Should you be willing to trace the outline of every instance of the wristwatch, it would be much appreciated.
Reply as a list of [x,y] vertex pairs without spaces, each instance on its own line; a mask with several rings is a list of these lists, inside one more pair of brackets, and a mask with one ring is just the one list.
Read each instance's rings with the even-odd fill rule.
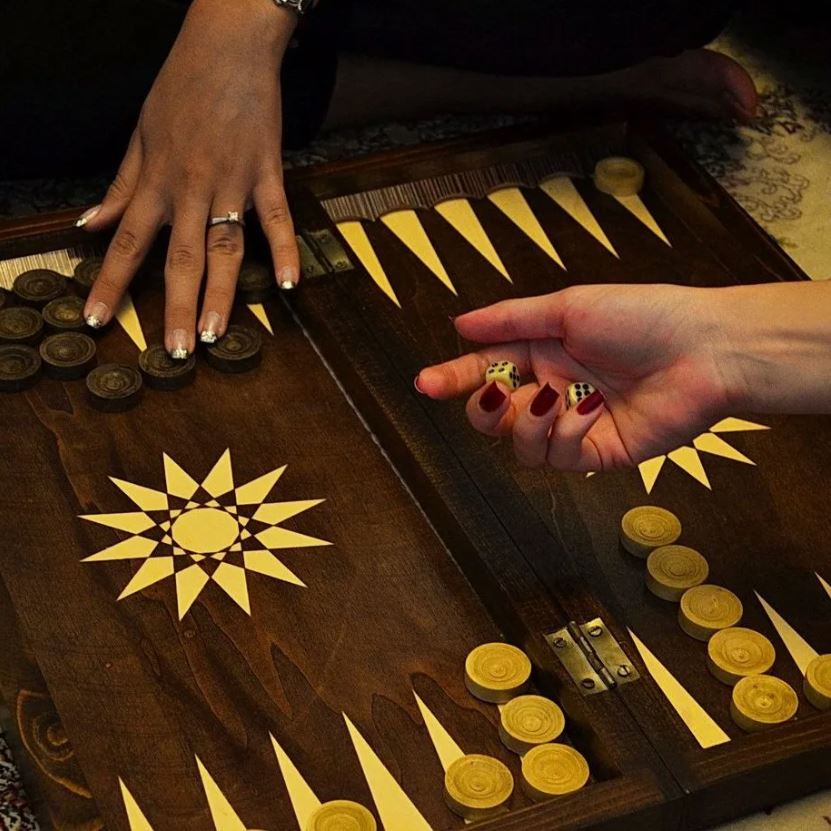
[[288,8],[294,10],[297,14],[302,15],[313,9],[317,3],[317,0],[274,0],[274,3],[278,6]]

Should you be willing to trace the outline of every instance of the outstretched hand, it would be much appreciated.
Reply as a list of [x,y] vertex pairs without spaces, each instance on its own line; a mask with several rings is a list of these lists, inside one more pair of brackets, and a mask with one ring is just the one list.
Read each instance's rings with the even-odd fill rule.
[[[417,390],[434,399],[447,399],[469,394],[466,413],[473,427],[488,436],[512,435],[517,458],[528,466],[550,465],[563,470],[592,471],[632,465],[678,446],[728,412],[734,381],[729,375],[729,344],[722,342],[717,295],[730,290],[694,289],[665,285],[603,285],[574,287],[549,295],[501,302],[458,317],[454,325],[464,338],[486,345],[483,349],[423,370],[416,379]],[[483,386],[484,373],[490,363],[502,360],[515,362],[525,383],[514,391],[498,382]],[[564,405],[565,388],[577,381],[590,383],[600,392],[569,410]]]
[[[174,357],[185,357],[194,349],[197,332],[210,343],[226,330],[243,253],[243,232],[238,224],[221,224],[206,230],[210,218],[243,211],[253,203],[270,244],[277,282],[285,289],[295,286],[299,278],[298,252],[283,187],[281,155],[282,123],[279,66],[296,22],[293,12],[259,0],[194,0],[178,38],[147,99],[120,169],[102,204],[84,214],[78,224],[93,232],[119,223],[84,312],[93,328],[108,323],[162,225],[173,225],[165,268],[166,295],[165,346]],[[201,311],[196,307],[207,264],[207,281]]]

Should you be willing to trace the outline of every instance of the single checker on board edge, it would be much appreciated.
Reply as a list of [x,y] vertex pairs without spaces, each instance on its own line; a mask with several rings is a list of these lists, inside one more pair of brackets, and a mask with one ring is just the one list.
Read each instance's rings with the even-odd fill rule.
[[139,368],[147,386],[154,389],[168,391],[180,389],[194,381],[196,373],[196,357],[192,354],[184,359],[173,359],[164,346],[157,344],[150,346],[139,354]]
[[0,345],[0,392],[20,392],[30,388],[38,381],[41,373],[42,362],[38,350],[28,345],[16,344]]
[[532,801],[537,802],[568,794],[580,789],[586,785],[590,777],[590,769],[585,757],[571,746],[558,743],[549,743],[533,748],[523,757],[521,766],[523,790]]
[[51,301],[42,309],[42,315],[47,331],[54,333],[70,331],[82,331],[86,324],[83,314],[84,306],[84,300],[74,295],[67,295]]
[[720,586],[709,584],[702,584],[686,591],[681,598],[678,617],[679,625],[685,633],[697,640],[707,642],[718,631],[739,626],[743,613],[743,606],[739,598],[732,592]]
[[566,409],[572,409],[596,391],[593,385],[587,382],[576,382],[569,385],[566,391],[565,401],[566,405]]
[[250,328],[238,325],[232,325],[227,328],[226,334],[215,343],[207,346],[205,351],[207,364],[224,373],[239,373],[246,372],[255,368],[260,364],[261,356],[262,339],[260,333]]
[[0,310],[0,344],[35,345],[39,342],[43,334],[44,322],[42,315],[38,310],[23,306],[18,307],[14,306]]
[[501,383],[513,391],[517,389],[520,385],[520,375],[518,369],[514,363],[505,360],[491,363],[485,373],[484,379],[487,384],[495,381]]
[[94,367],[96,363],[96,344],[88,335],[78,332],[61,332],[47,337],[40,345],[39,350],[45,371],[49,377],[64,380],[73,380],[85,377]]
[[790,685],[775,676],[765,675],[753,675],[742,679],[734,686],[731,698],[730,713],[735,724],[746,732],[759,732],[785,723],[796,715],[798,708],[798,696]]
[[481,700],[490,703],[505,703],[526,691],[530,679],[532,667],[529,659],[523,651],[512,645],[501,642],[481,644],[469,653],[465,662],[465,685],[470,693]]
[[622,197],[633,196],[639,193],[644,184],[645,172],[643,166],[637,161],[627,157],[615,156],[604,158],[597,162],[594,173],[594,182],[597,189],[602,192],[613,196]]
[[808,701],[819,710],[831,710],[831,654],[822,654],[817,656],[808,664],[803,682],[803,690]]
[[91,403],[95,408],[105,412],[123,412],[133,407],[139,402],[143,388],[142,377],[138,370],[130,366],[115,364],[104,364],[94,369],[87,375],[86,384],[89,394]]
[[689,589],[704,583],[709,575],[709,567],[706,559],[696,550],[686,546],[673,544],[654,549],[647,558],[646,585],[650,592],[659,598],[673,602],[679,602],[684,593]]
[[67,291],[67,279],[62,275],[49,269],[34,269],[21,273],[14,281],[12,289],[17,298],[22,304],[36,308],[41,309],[49,302],[65,295]]
[[630,509],[621,518],[620,541],[625,550],[638,557],[646,558],[654,549],[674,544],[681,535],[682,527],[679,518],[668,510],[654,506],[641,506]]
[[448,768],[445,775],[445,800],[451,811],[469,821],[484,820],[505,812],[514,789],[514,781],[510,770],[500,761],[492,757],[478,754],[469,754],[456,759]]
[[377,831],[377,823],[374,816],[364,805],[348,800],[333,800],[322,804],[313,811],[302,831]]
[[517,696],[503,706],[500,713],[499,735],[502,742],[512,752],[522,755],[537,746],[553,742],[562,734],[565,726],[565,717],[560,707],[553,701],[542,696],[530,694]]
[[716,679],[732,687],[744,677],[766,674],[774,664],[776,655],[774,647],[770,640],[760,633],[744,627],[733,627],[717,631],[709,640],[707,646],[707,667]]
[[272,270],[259,262],[253,261],[244,261],[240,269],[237,285],[237,295],[242,302],[250,304],[264,302],[276,292],[276,281]]
[[100,272],[103,262],[103,257],[90,257],[82,260],[77,264],[74,270],[73,285],[78,294],[85,298],[90,292],[92,287]]

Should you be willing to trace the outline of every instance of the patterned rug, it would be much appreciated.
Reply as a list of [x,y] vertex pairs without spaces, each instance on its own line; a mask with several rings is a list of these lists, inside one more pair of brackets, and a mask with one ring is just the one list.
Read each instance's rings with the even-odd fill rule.
[[[831,277],[831,213],[828,209],[831,193],[831,77],[828,60],[828,39],[812,29],[785,32],[768,21],[743,17],[712,46],[740,60],[755,79],[761,94],[761,115],[750,127],[702,121],[674,121],[668,125],[689,155],[713,175],[814,280]],[[514,123],[519,120],[508,115],[496,118],[437,118],[410,124],[385,124],[361,129],[342,131],[321,138],[303,152],[289,155],[287,166],[307,165],[427,141],[433,141]],[[108,182],[103,178],[0,183],[0,218],[97,203]],[[831,792],[826,792],[723,827],[720,831],[827,831],[831,826]],[[4,831],[37,831],[38,826],[30,810],[8,746],[0,732],[0,822]]]

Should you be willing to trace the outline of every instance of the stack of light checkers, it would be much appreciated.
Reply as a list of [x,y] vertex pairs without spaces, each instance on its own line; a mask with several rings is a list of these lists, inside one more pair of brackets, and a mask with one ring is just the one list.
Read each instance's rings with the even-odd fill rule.
[[[0,289],[0,391],[19,392],[32,387],[43,375],[65,381],[85,378],[90,401],[96,408],[106,412],[125,411],[139,402],[144,385],[159,390],[180,389],[194,380],[197,360],[193,355],[183,360],[173,360],[161,345],[153,345],[139,355],[138,367],[112,363],[97,366],[96,342],[85,332],[84,302],[100,270],[102,258],[89,258],[78,263],[71,281],[54,271],[39,269],[24,272],[16,278],[11,293]],[[220,372],[235,373],[248,371],[259,365],[262,342],[259,332],[244,326],[230,326],[224,337],[204,350],[206,362]],[[273,285],[267,268],[248,265],[240,275],[241,295],[247,302],[266,297],[266,281]],[[70,284],[76,295],[69,294]]]
[[734,722],[744,731],[758,731],[784,722],[795,716],[798,703],[796,693],[785,681],[766,674],[775,663],[775,650],[771,642],[761,633],[739,626],[743,613],[742,603],[734,593],[723,587],[705,583],[709,575],[708,561],[696,550],[676,543],[682,532],[681,522],[672,512],[653,506],[642,506],[629,510],[621,519],[620,536],[621,544],[630,554],[647,559],[646,585],[653,594],[662,599],[679,603],[678,621],[682,630],[692,638],[707,643],[707,665],[714,678],[732,687],[731,714]]
[[[556,742],[565,728],[564,714],[556,703],[539,695],[527,694],[531,673],[531,662],[523,651],[506,643],[487,643],[472,650],[465,661],[465,683],[468,690],[480,700],[500,706],[499,736],[507,748],[522,757],[522,783],[525,793],[535,802],[573,792],[584,786],[589,778],[589,767],[583,756],[572,747]],[[445,799],[452,811],[470,821],[485,819],[506,811],[514,788],[514,779],[509,769],[496,758],[470,753],[458,759],[448,767],[445,778]]]

